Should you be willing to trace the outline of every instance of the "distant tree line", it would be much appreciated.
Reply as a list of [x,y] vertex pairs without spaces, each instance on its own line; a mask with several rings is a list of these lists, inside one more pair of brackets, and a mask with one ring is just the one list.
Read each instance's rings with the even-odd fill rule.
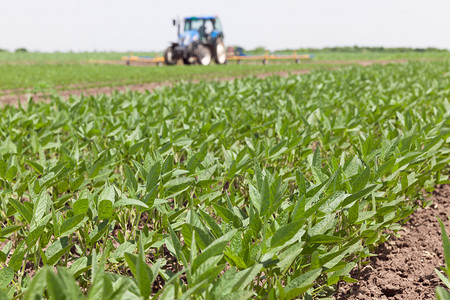
[[[18,53],[25,53],[29,51],[25,48],[18,48],[13,52]],[[9,52],[9,51],[5,49],[1,49],[0,47],[0,52]]]
[[[445,49],[441,49],[432,47],[424,48],[393,47],[374,47],[347,46],[343,47],[336,47],[314,48],[285,49],[275,51],[278,52],[291,52],[296,51],[300,53],[334,52],[347,53],[352,53],[375,52],[399,52],[397,53],[406,52],[448,52],[449,50]],[[263,53],[267,51],[272,52],[263,46],[259,46],[253,49],[245,49],[243,48],[245,52],[250,54],[253,53]],[[234,46],[241,48],[240,46]]]
[[318,52],[322,51],[331,52],[347,52],[351,53],[370,52],[412,52],[410,51],[417,52],[447,52],[447,49],[441,49],[432,47],[424,48],[420,48],[398,47],[364,47],[354,46],[352,47],[327,47],[319,49],[315,48],[311,48],[299,49],[301,50],[305,50]]

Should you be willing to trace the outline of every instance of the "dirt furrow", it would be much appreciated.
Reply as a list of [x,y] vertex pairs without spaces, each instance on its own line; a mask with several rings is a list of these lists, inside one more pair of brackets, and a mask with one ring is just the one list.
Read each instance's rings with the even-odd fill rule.
[[406,299],[435,299],[435,286],[443,285],[434,270],[444,265],[444,261],[440,227],[437,218],[438,216],[446,226],[447,232],[450,232],[450,221],[448,217],[450,213],[450,185],[438,186],[431,196],[433,204],[426,208],[417,210],[399,233],[400,237],[391,239],[378,247],[376,252],[377,256],[371,258],[370,263],[360,270],[353,270],[352,277],[360,281],[352,284],[345,283],[341,286],[338,294],[335,298],[339,300],[348,299],[378,299]]

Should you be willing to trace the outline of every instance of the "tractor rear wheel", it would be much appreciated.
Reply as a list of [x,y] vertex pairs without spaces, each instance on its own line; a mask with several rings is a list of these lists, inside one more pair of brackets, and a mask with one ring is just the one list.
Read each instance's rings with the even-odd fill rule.
[[187,58],[183,58],[183,61],[184,65],[191,65],[192,64],[190,58],[189,57]]
[[196,56],[199,64],[204,65],[208,65],[210,64],[212,59],[211,50],[207,47],[203,45],[199,45],[196,47],[195,54]]
[[178,59],[177,59],[174,48],[173,47],[169,47],[165,50],[164,54],[164,58],[166,66],[167,65],[174,65],[176,64]]
[[222,40],[217,40],[215,45],[214,48],[214,59],[217,64],[224,64],[227,62],[226,57],[226,49]]

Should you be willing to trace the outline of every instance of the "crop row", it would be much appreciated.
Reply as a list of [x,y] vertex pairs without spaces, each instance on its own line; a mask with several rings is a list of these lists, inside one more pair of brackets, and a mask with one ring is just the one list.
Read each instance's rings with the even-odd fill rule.
[[349,68],[341,71],[318,71],[304,76],[253,78],[225,82],[186,84],[150,93],[131,93],[64,99],[55,96],[50,103],[32,103],[17,107],[5,107],[0,113],[0,204],[2,219],[0,234],[0,295],[30,299],[46,297],[91,298],[229,299],[240,298],[289,299],[302,296],[325,297],[334,293],[339,280],[354,281],[349,274],[352,269],[364,263],[374,246],[389,237],[387,229],[395,231],[420,203],[427,204],[422,193],[433,191],[435,184],[448,183],[450,120],[450,64],[441,62]]
[[304,70],[316,69],[334,66],[338,66],[338,62],[329,65],[319,64],[308,64],[298,65],[294,64],[250,65],[239,65],[231,64],[226,66],[212,65],[205,68],[201,66],[175,66],[171,68],[139,67],[128,67],[124,63],[119,65],[109,64],[37,64],[8,65],[0,63],[0,95],[7,94],[11,92],[22,93],[26,91],[34,93],[43,92],[48,93],[59,90],[90,88],[122,86],[132,84],[136,85],[140,84],[176,82],[182,80],[196,81],[206,79],[210,80],[233,77],[239,77],[276,72],[294,72]]

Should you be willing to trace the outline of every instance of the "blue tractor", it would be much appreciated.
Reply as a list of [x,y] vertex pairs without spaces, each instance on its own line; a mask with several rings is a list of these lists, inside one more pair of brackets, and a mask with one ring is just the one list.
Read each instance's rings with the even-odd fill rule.
[[227,59],[226,54],[226,49],[223,42],[224,37],[220,21],[217,16],[204,16],[200,17],[186,17],[183,21],[177,20],[173,20],[173,25],[178,27],[178,42],[174,43],[165,50],[164,57],[166,65],[175,65],[181,58],[186,65],[197,63],[203,65],[209,65],[213,59],[218,64],[225,64]]

